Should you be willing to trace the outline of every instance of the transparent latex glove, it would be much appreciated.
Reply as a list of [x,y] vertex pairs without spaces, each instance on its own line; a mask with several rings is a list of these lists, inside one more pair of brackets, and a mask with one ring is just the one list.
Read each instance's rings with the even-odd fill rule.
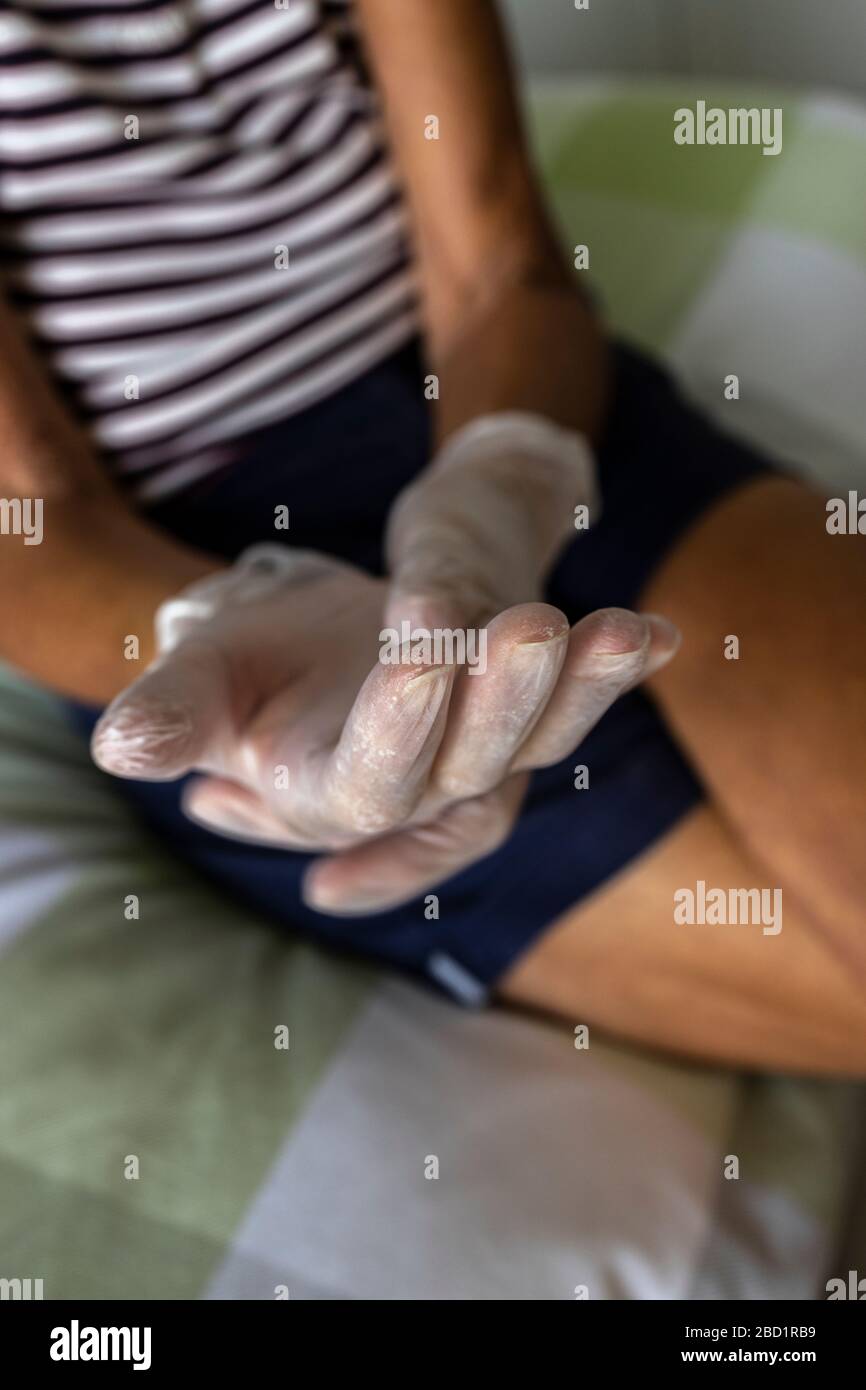
[[544,578],[563,547],[576,536],[576,524],[594,523],[600,509],[594,456],[586,439],[540,416],[523,412],[503,412],[474,419],[451,436],[429,465],[396,499],[389,516],[386,538],[390,584],[385,624],[398,629],[403,621],[421,627],[473,625],[513,605],[541,597]]
[[337,560],[275,546],[260,546],[245,553],[233,568],[197,583],[162,608],[157,617],[158,659],[108,707],[93,733],[95,762],[114,775],[151,780],[172,780],[194,769],[203,773],[184,788],[184,809],[194,820],[231,837],[273,846],[328,852],[308,869],[303,892],[310,905],[331,913],[358,913],[395,907],[500,846],[515,822],[529,769],[557,762],[572,750],[617,696],[663,664],[676,648],[676,634],[665,621],[612,609],[592,614],[570,631],[563,613],[543,603],[523,604],[497,615],[486,628],[486,670],[473,673],[446,660],[382,662],[380,632],[386,585]]

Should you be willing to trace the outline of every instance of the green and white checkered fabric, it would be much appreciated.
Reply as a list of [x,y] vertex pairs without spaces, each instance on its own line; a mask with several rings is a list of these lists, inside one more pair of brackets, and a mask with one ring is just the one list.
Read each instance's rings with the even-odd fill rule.
[[[866,465],[866,429],[862,411],[864,323],[866,319],[866,107],[853,101],[692,81],[666,84],[550,83],[536,88],[530,103],[537,148],[568,244],[590,247],[590,268],[615,328],[643,346],[666,357],[695,398],[724,423],[831,486],[862,484]],[[673,111],[701,100],[718,107],[781,106],[784,113],[782,154],[766,158],[758,146],[677,146],[673,139]],[[721,384],[729,372],[740,376],[741,400],[726,402]]]
[[[409,985],[286,939],[212,891],[145,837],[64,724],[55,702],[7,673],[0,679],[0,1278],[43,1278],[45,1298],[274,1298],[283,1287],[295,1298],[571,1299],[580,1285],[593,1297],[819,1297],[840,1236],[861,1087],[750,1077],[662,1060],[592,1038],[589,1050],[575,1050],[571,1029],[497,1014],[470,1015]],[[663,354],[708,410],[828,483],[854,486],[866,477],[863,361],[866,303],[866,110],[837,102],[775,93],[598,84],[540,87],[532,96],[533,129],[568,244],[588,244],[592,277],[618,330]],[[721,105],[783,105],[784,152],[773,160],[752,149],[675,147],[672,110],[700,98]],[[723,376],[740,375],[741,400],[724,401]],[[740,1157],[740,1182],[723,1180],[727,1154]],[[124,915],[129,894],[140,900],[138,921]],[[274,1046],[280,1026],[289,1028],[288,1049]]]

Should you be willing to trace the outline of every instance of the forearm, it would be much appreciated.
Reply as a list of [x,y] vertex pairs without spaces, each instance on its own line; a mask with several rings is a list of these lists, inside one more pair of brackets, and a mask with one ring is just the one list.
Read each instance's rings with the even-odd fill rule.
[[468,315],[463,325],[432,360],[432,368],[441,378],[436,427],[440,440],[476,416],[505,410],[537,413],[595,440],[599,434],[608,399],[608,356],[602,329],[584,300],[567,284],[543,283],[528,265],[525,272],[516,270],[510,283],[501,283],[475,316]]
[[0,613],[0,657],[46,685],[85,702],[103,705],[139,674],[153,657],[153,616],[158,605],[187,584],[214,569],[219,562],[180,545],[163,535],[116,501],[101,497],[82,497],[44,505],[44,538],[39,546],[24,547],[19,537],[0,537],[0,590],[15,597]]
[[[607,362],[603,334],[588,301],[580,293],[560,249],[527,148],[507,52],[494,4],[481,0],[359,0],[371,59],[384,101],[387,127],[407,190],[423,296],[424,320],[431,369],[439,376],[438,432],[441,438],[475,415],[505,409],[535,411],[589,435],[596,433],[604,410]],[[437,139],[424,138],[431,115],[438,119]]]
[[[178,544],[133,513],[109,484],[83,428],[68,413],[10,310],[0,302],[0,498],[16,508],[28,503],[32,520],[40,516],[39,532],[32,533],[31,543],[11,524],[16,514],[7,507],[8,522],[0,536],[0,591],[7,597],[0,610],[0,657],[48,685],[82,700],[104,703],[138,674],[153,654],[153,613],[161,601],[218,563]],[[128,659],[135,649],[127,638],[137,638],[138,659]]]

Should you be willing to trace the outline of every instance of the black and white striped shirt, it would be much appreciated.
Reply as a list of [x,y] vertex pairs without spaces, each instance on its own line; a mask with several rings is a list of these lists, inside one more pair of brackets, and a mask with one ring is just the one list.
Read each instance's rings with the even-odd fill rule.
[[47,363],[90,427],[108,462],[142,500],[161,499],[229,460],[242,436],[324,398],[403,344],[416,330],[415,296],[399,190],[388,160],[375,101],[365,81],[345,0],[0,0],[0,233],[8,294],[21,310]]

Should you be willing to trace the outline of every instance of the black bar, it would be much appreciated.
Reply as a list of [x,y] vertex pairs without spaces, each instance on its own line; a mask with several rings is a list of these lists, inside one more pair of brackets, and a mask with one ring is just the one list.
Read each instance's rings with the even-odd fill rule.
[[[398,1327],[377,1323],[380,1315],[368,1304],[364,1326],[343,1343],[326,1336],[349,1319],[353,1334],[358,1320],[329,1302],[318,1311],[307,1303],[276,1300],[272,1302],[0,1302],[0,1343],[5,1365],[62,1378],[108,1370],[113,1375],[138,1373],[155,1379],[187,1373],[242,1376],[247,1384],[272,1371],[290,1381],[300,1375],[333,1374],[335,1356],[344,1349],[356,1376],[369,1373],[371,1337],[378,1338],[373,1363],[383,1368],[382,1352],[389,1344],[391,1365],[405,1356],[405,1310]],[[848,1298],[823,1302],[673,1303],[576,1301],[566,1310],[548,1311],[539,1327],[536,1310],[530,1314],[531,1338],[521,1334],[521,1323],[505,1328],[496,1314],[479,1339],[487,1315],[476,1307],[461,1342],[467,1352],[474,1346],[487,1374],[501,1355],[507,1363],[519,1348],[536,1382],[570,1367],[574,1375],[590,1370],[664,1372],[677,1367],[760,1365],[769,1370],[796,1364],[826,1374],[858,1367],[866,1322],[859,1301]],[[427,1381],[441,1355],[444,1376],[473,1358],[455,1352],[452,1327],[422,1309],[425,1328],[420,1370]],[[409,1364],[399,1378],[412,1381],[418,1372]],[[322,1367],[310,1366],[310,1356],[321,1358]],[[78,1359],[54,1359],[53,1352]],[[88,1359],[95,1350],[105,1359]]]

